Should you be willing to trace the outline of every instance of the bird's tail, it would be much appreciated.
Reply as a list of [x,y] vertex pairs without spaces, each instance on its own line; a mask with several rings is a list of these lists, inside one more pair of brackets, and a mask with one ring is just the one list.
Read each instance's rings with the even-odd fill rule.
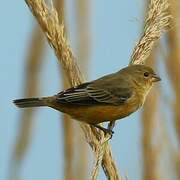
[[26,98],[24,99],[18,99],[13,101],[13,102],[16,106],[20,108],[35,107],[42,106],[46,106],[47,104],[46,98]]

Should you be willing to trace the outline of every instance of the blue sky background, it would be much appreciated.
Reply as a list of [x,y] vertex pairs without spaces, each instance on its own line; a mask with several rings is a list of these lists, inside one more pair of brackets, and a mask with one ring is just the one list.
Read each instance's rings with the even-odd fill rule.
[[[0,69],[0,81],[1,85],[0,102],[0,119],[1,123],[0,130],[0,180],[6,180],[9,169],[11,156],[19,126],[20,111],[12,104],[12,100],[23,96],[23,87],[25,68],[25,61],[32,30],[36,23],[24,1],[12,1],[9,0],[1,2],[0,11],[0,20],[1,24],[0,33],[0,48],[1,52]],[[133,48],[139,37],[143,21],[144,1],[140,0],[130,1],[132,0],[122,1],[117,0],[111,1],[97,0],[99,1],[91,0],[91,14],[92,46],[89,73],[89,80],[95,79],[105,74],[117,71],[128,64]],[[21,175],[22,180],[34,180],[38,179],[49,180],[58,180],[63,178],[63,148],[59,142],[62,142],[63,133],[59,127],[59,114],[51,109],[43,108],[36,112],[33,135],[31,145],[24,160],[24,163]],[[118,122],[115,128],[115,134],[111,143],[114,157],[123,178],[127,174],[130,180],[141,180],[141,174],[142,161],[141,152],[141,135],[140,110],[124,120]],[[52,50],[48,47],[42,73],[40,94],[42,95],[50,95],[60,91],[59,86],[59,82],[57,62]],[[68,0],[69,22],[72,25],[71,12],[73,16],[73,6],[69,4],[74,0]],[[75,35],[73,32],[73,24],[70,30],[70,35],[73,48],[74,46]],[[99,179],[103,179],[102,173]]]

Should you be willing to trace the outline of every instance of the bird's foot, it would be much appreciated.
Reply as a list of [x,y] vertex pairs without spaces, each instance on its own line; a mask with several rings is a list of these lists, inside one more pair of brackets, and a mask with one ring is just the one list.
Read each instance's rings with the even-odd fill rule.
[[105,135],[109,134],[110,135],[110,139],[111,139],[114,133],[114,131],[110,128],[105,128],[99,125],[95,124],[93,124],[93,126],[99,129],[104,132]]
[[104,131],[105,137],[108,133],[110,136],[109,140],[110,139],[112,139],[114,132],[113,130],[104,128],[103,133]]

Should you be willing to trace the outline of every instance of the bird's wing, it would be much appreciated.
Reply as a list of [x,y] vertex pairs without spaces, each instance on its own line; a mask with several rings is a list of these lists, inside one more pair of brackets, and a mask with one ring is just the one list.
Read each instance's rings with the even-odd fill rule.
[[133,92],[131,88],[124,87],[118,86],[111,86],[113,85],[107,83],[103,88],[96,86],[96,84],[92,83],[86,83],[79,85],[79,86],[68,89],[62,92],[57,95],[57,100],[59,103],[63,103],[77,105],[92,105],[97,104],[95,105],[102,104],[106,104],[119,105],[124,103],[132,96],[132,92]]
[[128,88],[120,87],[109,87],[101,89],[94,86],[88,86],[87,89],[87,91],[90,97],[91,97],[95,100],[100,103],[105,103],[109,104],[118,105],[125,103],[132,95],[132,90]]
[[91,83],[84,83],[78,86],[74,87],[73,87],[63,91],[58,94],[57,95],[57,99],[56,97],[57,102],[66,104],[81,105],[88,105],[93,104],[95,103],[91,97],[90,98],[86,90],[88,85]]

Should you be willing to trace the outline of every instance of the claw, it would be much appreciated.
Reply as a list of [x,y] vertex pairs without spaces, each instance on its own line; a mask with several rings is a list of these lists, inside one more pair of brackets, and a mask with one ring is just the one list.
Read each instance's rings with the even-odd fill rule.
[[107,129],[99,125],[95,124],[93,124],[93,126],[99,129],[104,132],[105,135],[108,134],[111,136],[110,139],[113,137],[114,131],[110,128]]
[[105,135],[109,134],[110,135],[110,139],[112,139],[114,132],[114,131],[109,129],[106,129],[102,131],[106,134]]

